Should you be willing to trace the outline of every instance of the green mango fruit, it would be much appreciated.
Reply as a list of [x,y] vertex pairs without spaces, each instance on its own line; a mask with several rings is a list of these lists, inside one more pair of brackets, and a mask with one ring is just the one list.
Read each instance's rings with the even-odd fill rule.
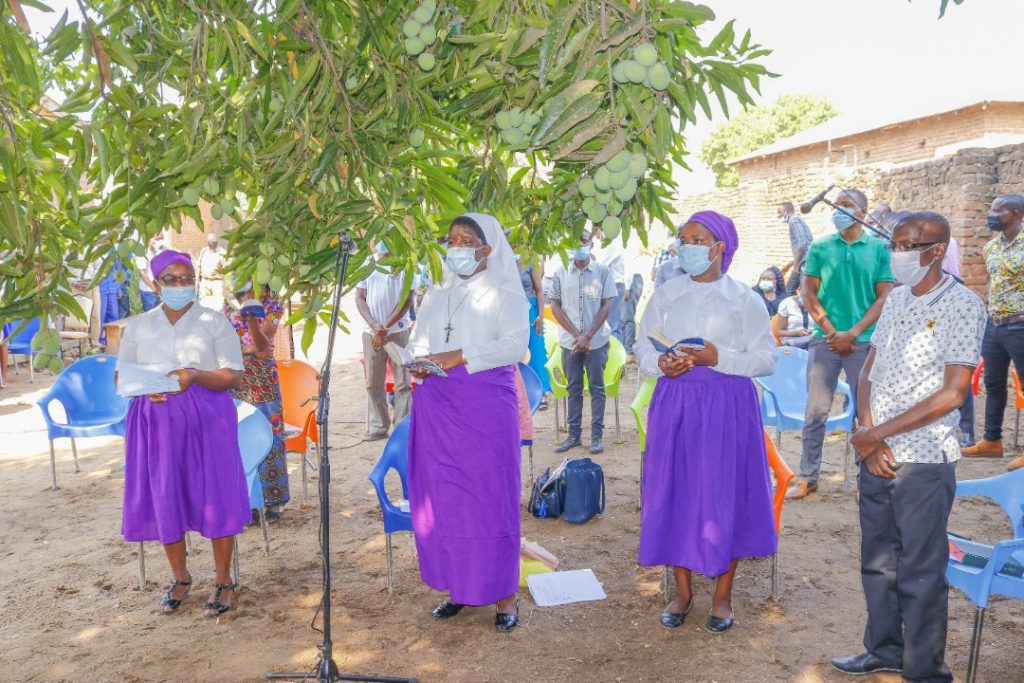
[[114,275],[114,279],[117,284],[125,284],[126,278],[125,271],[118,269]]
[[120,242],[116,247],[116,251],[119,256],[123,258],[128,256],[132,251],[132,244],[129,240],[124,242]]
[[282,254],[277,257],[277,264],[281,266],[286,268],[290,266],[290,261],[287,255]]
[[409,142],[412,147],[417,148],[423,144],[425,140],[425,132],[421,129],[418,128],[413,130],[410,134],[409,138]]
[[436,66],[436,59],[433,54],[426,52],[422,52],[417,59],[417,62],[420,68],[424,71],[430,71]]
[[220,220],[224,214],[223,209],[219,203],[216,203],[211,206],[211,216],[216,220]]
[[269,281],[269,286],[273,292],[278,293],[284,288],[284,280],[279,276],[274,275]]
[[625,60],[624,65],[624,73],[629,82],[636,83],[641,83],[646,76],[647,69],[634,60]]
[[541,117],[539,113],[531,112],[525,116],[525,125],[531,129],[539,123]]
[[520,107],[515,107],[509,111],[510,118],[509,119],[511,127],[518,128],[524,124],[525,116]]
[[629,81],[625,68],[625,65],[623,61],[619,61],[614,66],[612,70],[612,74],[615,81],[619,83],[628,83]]
[[63,362],[58,358],[52,358],[49,362],[48,366],[48,370],[54,374],[58,374],[64,369]]
[[578,180],[578,189],[580,194],[585,197],[594,197],[596,192],[595,184],[593,179],[588,177]]
[[625,185],[615,190],[615,195],[617,199],[623,202],[626,202],[633,198],[637,189],[637,182],[634,178],[630,177],[625,184]]
[[418,21],[419,23],[424,24],[432,20],[436,7],[432,9],[425,5],[422,5],[412,13],[412,18]]
[[607,202],[606,207],[608,215],[616,216],[621,213],[623,208],[623,204],[614,198]]
[[601,223],[607,215],[607,211],[605,205],[596,202],[591,210],[586,212],[588,218],[594,223]]
[[41,371],[47,368],[52,357],[50,354],[40,353],[33,357],[33,366],[36,371]]
[[273,246],[265,242],[260,243],[258,248],[261,254],[265,256],[272,256],[274,252]]
[[437,8],[436,0],[425,0],[421,3],[421,7],[428,11],[433,15]]
[[597,191],[595,194],[595,198],[598,203],[606,204],[613,199],[612,190],[606,190],[604,191]]
[[668,69],[664,63],[657,63],[648,71],[648,78],[650,82],[650,86],[657,90],[662,91],[666,90],[670,83],[670,75]]
[[35,334],[30,341],[30,350],[37,352],[41,351],[43,346],[44,336],[41,331]]
[[643,43],[635,47],[633,53],[634,59],[641,65],[646,68],[650,68],[658,62],[658,50],[651,43]]
[[402,28],[404,35],[408,38],[417,37],[423,29],[422,23],[413,18],[409,18],[404,23]]
[[404,46],[407,53],[411,56],[419,55],[425,48],[425,44],[417,37],[410,37],[405,40]]
[[615,239],[621,233],[621,221],[617,216],[611,215],[607,215],[603,220],[601,224],[601,231],[605,239]]
[[602,166],[597,171],[594,176],[595,185],[597,189],[605,191],[610,189],[610,185],[609,181],[610,177],[610,172],[606,166]]
[[182,199],[188,206],[196,206],[200,199],[200,192],[193,188],[186,188],[182,193]]
[[358,86],[360,82],[358,78],[354,76],[351,76],[345,80],[345,86],[347,90],[355,90]]
[[509,111],[499,111],[495,117],[495,123],[501,131],[512,127],[510,118],[511,118]]
[[427,25],[422,28],[418,35],[419,39],[427,46],[433,45],[436,41],[437,37],[437,33],[433,26]]
[[235,209],[235,205],[231,201],[225,200],[220,203],[221,209],[225,215],[229,215],[233,213]]
[[527,140],[527,136],[523,131],[518,128],[512,128],[501,131],[501,137],[506,143],[512,146],[518,146]]
[[585,213],[589,214],[590,210],[591,212],[597,204],[596,200],[592,197],[587,197],[582,201],[581,206],[581,210]]
[[615,190],[625,187],[628,181],[635,181],[630,172],[627,164],[627,167],[620,171],[611,173],[609,180],[610,187]]
[[262,286],[268,284],[271,278],[271,274],[269,270],[257,270],[253,277],[254,282],[258,285]]
[[630,171],[634,178],[640,179],[646,171],[648,162],[646,156],[641,152],[632,152],[629,167]]
[[613,156],[606,164],[610,172],[617,173],[626,170],[631,160],[631,154],[626,150],[622,150]]
[[212,177],[208,177],[204,183],[203,188],[208,195],[214,196],[220,194],[220,186],[219,181]]

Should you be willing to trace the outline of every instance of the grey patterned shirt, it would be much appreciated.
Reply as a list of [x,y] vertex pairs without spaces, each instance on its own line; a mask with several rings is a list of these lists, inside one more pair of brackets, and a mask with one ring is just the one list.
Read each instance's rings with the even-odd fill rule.
[[813,240],[813,236],[806,222],[800,217],[794,214],[787,220],[791,245],[791,250],[794,257],[801,248],[805,250],[804,258],[806,258],[806,252]]
[[[876,425],[892,419],[936,392],[943,386],[946,365],[977,366],[986,319],[985,307],[981,299],[969,289],[948,276],[936,290],[915,298],[910,287],[902,286],[893,290],[886,299],[880,318],[871,338],[875,359],[871,375],[871,415]],[[931,463],[954,462],[960,458],[960,450],[956,430],[959,420],[959,410],[954,410],[935,421],[916,430],[886,439],[898,463]]]

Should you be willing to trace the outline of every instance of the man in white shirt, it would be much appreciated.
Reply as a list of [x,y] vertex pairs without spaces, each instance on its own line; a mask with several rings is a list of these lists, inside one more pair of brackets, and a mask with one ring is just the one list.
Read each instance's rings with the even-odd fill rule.
[[584,373],[586,373],[591,395],[591,454],[603,453],[603,432],[605,405],[604,370],[607,360],[611,329],[607,321],[612,304],[617,294],[611,273],[607,267],[595,262],[591,254],[593,240],[589,232],[584,231],[580,238],[580,246],[572,254],[568,268],[557,268],[553,278],[550,302],[552,312],[560,326],[559,333],[563,370],[567,378],[568,402],[568,434],[566,439],[554,449],[557,454],[581,445]]
[[198,293],[200,304],[217,311],[223,310],[225,301],[224,275],[223,271],[225,263],[225,250],[220,247],[218,236],[211,232],[207,237],[207,246],[200,250],[197,261],[197,279]]
[[847,674],[864,675],[880,671],[899,671],[906,680],[936,682],[953,680],[944,662],[946,638],[948,585],[945,576],[949,554],[946,527],[956,488],[955,464],[961,455],[956,433],[959,411],[979,357],[986,320],[985,307],[980,298],[943,271],[941,265],[951,235],[947,219],[933,212],[916,212],[899,222],[893,229],[891,267],[896,280],[904,285],[892,291],[885,302],[858,385],[857,407],[860,426],[851,441],[860,457],[859,502],[861,530],[861,575],[868,613],[864,642],[866,650],[857,655],[832,659],[833,667]]
[[622,318],[622,312],[626,283],[625,258],[624,248],[620,236],[603,242],[604,237],[598,224],[593,224],[592,231],[594,248],[593,256],[599,264],[603,265],[610,271],[616,291],[616,295],[612,302],[608,317],[608,321],[611,331],[611,335],[623,343]]
[[[387,438],[392,421],[389,416],[386,386],[386,376],[388,356],[384,349],[385,343],[394,342],[403,348],[408,345],[410,334],[410,320],[408,314],[412,304],[412,293],[403,298],[403,273],[392,273],[376,269],[357,286],[356,297],[357,307],[366,324],[362,335],[367,397],[368,427],[365,439],[371,441]],[[410,408],[411,390],[409,374],[404,368],[393,366],[394,392],[394,424],[408,414]],[[377,244],[377,260],[382,259],[388,253],[383,241]]]

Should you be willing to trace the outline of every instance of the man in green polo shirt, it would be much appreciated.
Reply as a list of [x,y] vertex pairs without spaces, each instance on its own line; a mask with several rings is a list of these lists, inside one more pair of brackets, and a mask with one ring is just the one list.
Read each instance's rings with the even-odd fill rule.
[[801,289],[807,310],[816,325],[809,348],[807,376],[808,396],[802,438],[802,455],[799,475],[787,494],[790,499],[802,498],[817,489],[826,424],[841,369],[855,397],[860,373],[868,353],[871,334],[880,315],[884,301],[894,282],[889,255],[882,240],[868,235],[852,217],[864,220],[868,200],[863,192],[851,189],[841,193],[834,204],[842,208],[833,211],[832,220],[836,233],[817,238],[809,248],[804,268]]

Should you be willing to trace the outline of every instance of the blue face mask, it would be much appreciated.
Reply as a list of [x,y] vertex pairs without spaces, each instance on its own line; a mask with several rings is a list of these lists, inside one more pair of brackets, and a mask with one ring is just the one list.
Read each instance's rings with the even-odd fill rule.
[[576,248],[571,254],[573,259],[577,261],[584,261],[590,256],[591,250],[591,245],[582,245]]
[[834,209],[832,216],[832,222],[836,229],[841,232],[852,226],[855,222],[851,215],[844,210]]
[[466,276],[472,275],[478,266],[478,262],[476,258],[476,249],[469,247],[451,247],[447,249],[446,258],[446,263],[450,270],[457,275]]
[[173,310],[181,310],[193,302],[196,298],[196,290],[195,286],[189,286],[169,287],[165,286],[161,287],[160,298],[162,303]]
[[711,267],[713,260],[709,258],[709,252],[711,247],[705,245],[695,244],[683,244],[680,247],[677,259],[680,266],[686,273],[692,276],[701,275]]

